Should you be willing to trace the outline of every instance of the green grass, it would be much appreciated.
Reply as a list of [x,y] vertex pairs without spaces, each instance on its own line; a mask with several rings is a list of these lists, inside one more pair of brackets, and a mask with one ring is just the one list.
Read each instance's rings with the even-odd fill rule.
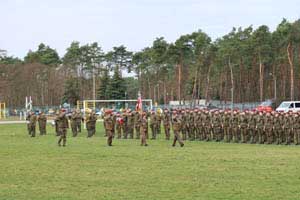
[[159,140],[154,141],[148,140],[150,147],[140,147],[140,140],[113,140],[113,147],[107,147],[102,128],[97,126],[97,136],[88,139],[85,132],[76,138],[72,138],[69,130],[68,135],[67,147],[58,147],[53,128],[49,126],[47,136],[32,138],[28,137],[24,123],[16,125],[0,125],[0,200],[36,200],[57,199],[61,200],[68,199],[72,200],[103,199],[126,199],[131,200],[136,199],[149,200],[166,199],[234,199],[238,200],[255,199],[269,200],[280,199],[300,199],[300,147],[292,146],[259,145],[241,144],[232,144],[209,142],[186,142],[185,148],[171,147],[171,141],[165,141],[161,134]]

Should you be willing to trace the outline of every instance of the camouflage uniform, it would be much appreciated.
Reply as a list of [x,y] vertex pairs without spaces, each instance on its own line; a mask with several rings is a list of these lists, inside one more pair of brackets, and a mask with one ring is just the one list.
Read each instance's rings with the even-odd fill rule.
[[194,116],[192,112],[193,111],[191,111],[187,113],[187,120],[186,124],[189,140],[191,140],[191,141],[195,140],[195,133],[194,120]]
[[161,114],[157,113],[156,116],[157,126],[156,124],[157,130],[157,134],[161,134],[161,126],[162,118]]
[[75,111],[73,111],[71,117],[70,116],[71,128],[73,136],[74,137],[76,137],[78,133],[77,131],[76,120],[76,115],[77,115]]
[[80,110],[77,110],[76,113],[75,118],[75,122],[76,132],[82,133],[81,132],[81,122],[85,121],[84,120],[82,114],[81,115]]
[[217,142],[221,141],[221,119],[219,113],[220,112],[215,112],[217,113],[214,113],[212,120],[212,124],[213,136],[213,140],[214,138]]
[[[88,133],[87,137],[93,137],[91,136],[95,135],[96,129],[96,125],[97,117],[95,113],[93,112],[89,114],[86,118],[86,126]],[[106,127],[106,124],[105,125]]]
[[156,139],[157,129],[157,117],[155,113],[153,112],[151,112],[150,119],[150,126],[152,133],[152,138],[150,139]]
[[30,118],[26,119],[30,121],[29,122],[28,127],[29,135],[31,135],[31,137],[35,137],[36,131],[36,124],[37,118],[35,114],[33,113],[32,113],[28,116]]
[[230,114],[227,112],[225,112],[222,119],[222,123],[224,134],[224,141],[226,142],[230,142],[231,138],[230,130],[231,118]]
[[128,127],[127,126],[128,122],[127,124],[128,118],[127,114],[125,111],[124,114],[123,112],[121,116],[123,120],[122,129],[123,135],[123,139],[127,139],[128,133]]
[[134,137],[134,117],[132,113],[128,113],[127,118],[127,128],[128,132],[127,132],[129,135],[130,139],[133,139]]
[[141,146],[147,146],[146,138],[146,134],[148,129],[148,122],[147,117],[145,112],[140,120],[140,126],[141,142]]
[[265,140],[264,133],[264,117],[262,113],[260,113],[260,114],[256,116],[256,127],[258,135],[258,142],[259,144],[263,144]]
[[239,115],[239,126],[241,134],[241,141],[242,143],[246,143],[247,141],[247,135],[248,121],[247,116],[243,113]]
[[274,119],[274,127],[273,132],[276,140],[276,144],[280,144],[282,143],[283,127],[283,119],[281,115],[277,114],[275,114]]
[[238,143],[239,139],[238,134],[239,129],[238,131],[239,125],[239,118],[236,112],[234,112],[232,116],[232,130],[231,128],[233,136],[232,138],[233,142]]
[[56,136],[60,136],[60,134],[58,126],[59,117],[59,113],[56,113],[55,120],[54,118],[55,128]]
[[273,120],[271,115],[270,114],[269,112],[265,117],[265,121],[264,128],[266,134],[265,134],[267,137],[267,144],[272,144],[273,142]]
[[187,138],[187,125],[188,127],[187,121],[188,121],[186,112],[184,111],[182,112],[180,113],[182,114],[178,114],[179,119],[180,117],[181,122],[181,126],[182,140],[186,140]]
[[104,118],[106,126],[105,129],[106,127],[107,137],[107,142],[108,146],[112,146],[113,135],[114,129],[114,120],[112,115],[110,114],[108,115]]
[[44,113],[40,113],[38,117],[38,121],[39,127],[40,135],[46,135],[46,128],[47,122],[47,118]]
[[254,113],[250,113],[248,117],[249,129],[250,143],[252,144],[256,143],[257,138],[256,133],[256,121]]
[[141,119],[141,114],[138,112],[134,112],[134,123],[136,135],[136,139],[140,139],[140,133]]
[[165,110],[163,117],[163,123],[165,132],[165,136],[166,140],[169,140],[170,138],[170,115],[167,110],[166,112]]
[[116,118],[116,126],[117,136],[118,134],[117,139],[121,139],[122,133],[122,124],[124,123],[122,117],[118,114]]
[[69,128],[69,124],[68,119],[65,114],[64,112],[63,112],[59,114],[57,124],[58,122],[58,126],[59,132],[60,137],[58,141],[58,145],[61,146],[61,141],[63,141],[63,146],[67,145],[66,144],[66,140],[67,130]]
[[182,125],[181,120],[179,116],[175,114],[176,115],[172,116],[172,126],[174,134],[174,138],[172,146],[174,147],[176,145],[177,139],[178,141],[179,142],[181,147],[185,146],[184,145],[184,144],[180,136],[181,127]]
[[292,136],[292,127],[293,125],[292,118],[288,112],[284,117],[284,128],[285,138],[285,142],[288,146],[291,142]]
[[201,116],[199,111],[194,111],[193,116],[194,114],[193,128],[194,126],[195,137],[197,140],[201,140],[200,134],[201,130]]
[[200,139],[202,140],[206,140],[206,123],[207,115],[204,111],[202,112],[201,113],[201,117],[200,115],[201,120],[200,133]]
[[300,120],[299,113],[297,113],[294,115],[293,124],[294,140],[294,144],[297,145],[299,145],[300,141]]

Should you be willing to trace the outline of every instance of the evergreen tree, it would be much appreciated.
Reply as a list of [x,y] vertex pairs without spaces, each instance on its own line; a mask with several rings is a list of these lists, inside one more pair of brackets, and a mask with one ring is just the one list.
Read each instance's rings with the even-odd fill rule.
[[56,65],[60,64],[60,59],[58,54],[55,49],[49,48],[51,47],[44,45],[46,44],[41,43],[38,47],[38,50],[34,52],[35,51],[29,51],[27,55],[25,56],[24,61],[27,63],[31,63],[36,62],[41,63],[47,65]]
[[125,99],[126,85],[125,80],[122,78],[120,70],[116,67],[114,70],[114,73],[109,85],[108,90],[108,94],[111,100],[112,99]]
[[77,102],[80,98],[79,91],[79,84],[77,79],[73,78],[68,80],[65,82],[65,89],[62,101],[64,102],[62,103],[68,103],[72,105],[76,105]]
[[108,92],[109,88],[110,81],[109,70],[107,69],[105,69],[103,75],[100,79],[100,85],[97,92],[98,99],[104,100],[109,99],[109,90]]

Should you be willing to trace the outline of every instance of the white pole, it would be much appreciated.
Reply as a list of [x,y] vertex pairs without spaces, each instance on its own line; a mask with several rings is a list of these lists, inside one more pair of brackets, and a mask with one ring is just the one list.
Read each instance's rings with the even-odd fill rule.
[[30,95],[29,106],[30,106],[30,110],[32,110],[32,99]]

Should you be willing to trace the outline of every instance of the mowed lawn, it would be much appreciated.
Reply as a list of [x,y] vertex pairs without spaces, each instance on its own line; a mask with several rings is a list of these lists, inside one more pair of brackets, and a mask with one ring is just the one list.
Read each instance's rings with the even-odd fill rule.
[[149,140],[149,147],[140,147],[140,140],[113,140],[113,147],[106,147],[106,140],[103,136],[103,129],[98,124],[96,137],[86,138],[85,130],[78,138],[72,138],[69,130],[68,135],[67,147],[58,147],[53,127],[49,126],[47,136],[31,138],[27,135],[25,123],[16,125],[0,125],[0,200],[7,200],[59,200],[68,199],[72,200],[103,199],[126,199],[130,200],[139,199],[145,200],[170,199],[234,199],[238,200],[255,199],[269,200],[280,199],[300,199],[300,146],[253,145],[247,144],[231,144],[211,142],[186,142],[184,147],[171,147],[172,141],[165,141],[162,134],[157,141]]

